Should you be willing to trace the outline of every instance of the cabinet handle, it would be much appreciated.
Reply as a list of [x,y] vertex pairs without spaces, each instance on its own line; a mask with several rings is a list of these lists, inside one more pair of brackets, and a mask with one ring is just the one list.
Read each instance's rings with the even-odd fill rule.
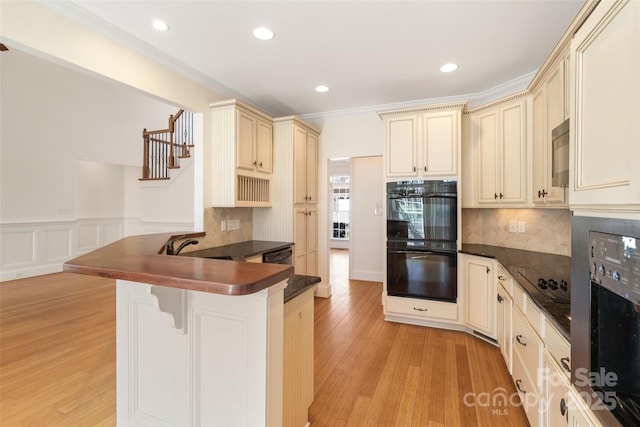
[[497,294],[497,300],[499,303],[503,303],[501,302],[505,299],[499,294]]
[[489,271],[491,271],[489,267],[486,267],[486,272],[487,274],[491,272]]
[[568,410],[568,408],[564,398],[562,398],[560,402],[560,411],[562,416],[566,416],[564,415],[567,414]]
[[416,166],[413,166],[413,172],[416,172],[417,170]]
[[498,197],[497,193],[494,193],[494,199],[497,199]]
[[263,162],[259,162],[259,166],[262,167],[263,166]]
[[523,342],[522,340],[523,336],[521,335],[516,335],[516,341],[523,346],[527,346],[526,342]]
[[524,394],[528,393],[520,387],[522,380],[516,380],[515,384],[518,391],[519,391]]
[[413,310],[419,311],[421,312],[425,312],[429,310],[426,308],[419,308],[413,307]]
[[257,161],[253,161],[252,164],[253,166],[257,166]]
[[427,168],[425,164],[424,169],[425,174],[427,172]]
[[502,275],[499,275],[498,278],[500,281],[505,281],[506,279],[506,277]]
[[569,357],[564,357],[560,359],[560,362],[563,368],[568,372],[570,372],[569,361],[570,361]]
[[501,194],[500,192],[499,197],[501,199],[504,197],[502,192]]
[[540,198],[545,197],[548,193],[543,189],[544,190],[539,190],[538,193],[538,197]]

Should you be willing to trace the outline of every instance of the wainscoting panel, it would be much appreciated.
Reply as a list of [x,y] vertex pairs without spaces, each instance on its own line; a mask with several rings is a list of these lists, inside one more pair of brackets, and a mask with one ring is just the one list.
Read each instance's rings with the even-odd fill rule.
[[64,262],[118,240],[126,236],[151,233],[192,231],[194,227],[193,223],[162,222],[143,222],[138,218],[109,217],[111,218],[82,218],[70,221],[50,221],[0,224],[0,282],[62,271]]

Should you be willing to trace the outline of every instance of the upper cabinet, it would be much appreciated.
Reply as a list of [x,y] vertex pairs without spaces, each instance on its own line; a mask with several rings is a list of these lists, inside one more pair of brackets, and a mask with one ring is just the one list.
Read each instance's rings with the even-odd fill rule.
[[527,187],[527,170],[526,166],[528,130],[527,109],[528,97],[523,93],[470,111],[470,139],[466,147],[474,165],[463,174],[463,191],[474,195],[471,204],[488,205],[524,205],[527,201],[526,191]]
[[572,209],[616,209],[636,212],[640,210],[640,169],[637,162],[640,157],[640,85],[638,79],[640,75],[640,2],[632,0],[612,1],[603,0],[597,5],[592,13],[576,33],[571,43],[571,56],[572,72],[575,82],[571,88],[571,146],[570,150],[571,168],[569,187],[569,202]]
[[555,63],[546,77],[534,90],[532,94],[533,126],[532,165],[532,203],[545,206],[550,205],[562,205],[566,204],[565,195],[565,187],[552,187],[552,131],[568,117],[567,102],[568,75],[565,71],[568,59],[569,50],[567,45],[564,53]]
[[272,163],[273,155],[273,126],[271,121],[263,118],[239,106],[237,112],[237,168],[247,171],[271,174],[273,171]]
[[211,143],[205,147],[205,194],[212,207],[271,207],[270,192],[271,177],[273,170],[273,121],[268,115],[234,99],[211,104]]
[[294,136],[293,140],[294,150],[294,178],[293,182],[294,190],[294,203],[298,204],[313,203],[317,203],[318,182],[317,177],[317,169],[318,133],[314,130],[310,130],[308,127],[297,124],[293,127]]
[[425,177],[456,177],[459,172],[461,133],[461,113],[465,105],[463,103],[430,106],[410,109],[380,112],[380,117],[384,119],[386,132],[386,152],[385,156],[386,172],[386,177],[390,179]]

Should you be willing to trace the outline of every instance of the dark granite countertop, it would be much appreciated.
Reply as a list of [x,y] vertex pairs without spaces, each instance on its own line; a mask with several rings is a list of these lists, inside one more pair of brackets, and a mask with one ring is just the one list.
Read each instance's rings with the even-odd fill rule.
[[186,256],[202,258],[224,258],[229,257],[233,260],[238,261],[243,261],[254,256],[290,247],[294,244],[290,242],[260,241],[261,240],[249,240],[249,241],[197,250],[180,254],[180,256]]
[[545,271],[549,277],[557,277],[570,279],[571,267],[571,258],[566,256],[494,246],[478,244],[463,244],[460,252],[468,254],[494,258],[503,265],[520,285],[535,304],[545,312],[565,338],[570,341],[570,304],[558,303],[547,300],[536,292],[531,291],[532,285],[519,273],[525,273],[529,270],[534,271]]
[[[179,254],[182,256],[205,258],[228,259],[235,261],[243,261],[254,256],[260,255],[293,246],[293,243],[285,242],[251,240],[243,242],[221,246],[198,250]],[[284,290],[284,301],[285,303],[315,286],[321,281],[321,277],[292,274],[288,281],[288,285]]]
[[284,290],[284,302],[286,303],[292,299],[305,292],[311,288],[316,286],[321,280],[321,278],[316,276],[294,275],[292,279],[289,280],[288,285]]

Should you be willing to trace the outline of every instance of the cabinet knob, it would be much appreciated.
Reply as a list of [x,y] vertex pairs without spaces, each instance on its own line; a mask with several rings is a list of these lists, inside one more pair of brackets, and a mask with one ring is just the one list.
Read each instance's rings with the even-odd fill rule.
[[499,303],[503,303],[501,302],[505,299],[499,294],[497,294],[497,300]]
[[253,166],[257,166],[257,161],[253,161],[252,164]]
[[263,166],[263,162],[259,162],[259,166],[262,167]]

